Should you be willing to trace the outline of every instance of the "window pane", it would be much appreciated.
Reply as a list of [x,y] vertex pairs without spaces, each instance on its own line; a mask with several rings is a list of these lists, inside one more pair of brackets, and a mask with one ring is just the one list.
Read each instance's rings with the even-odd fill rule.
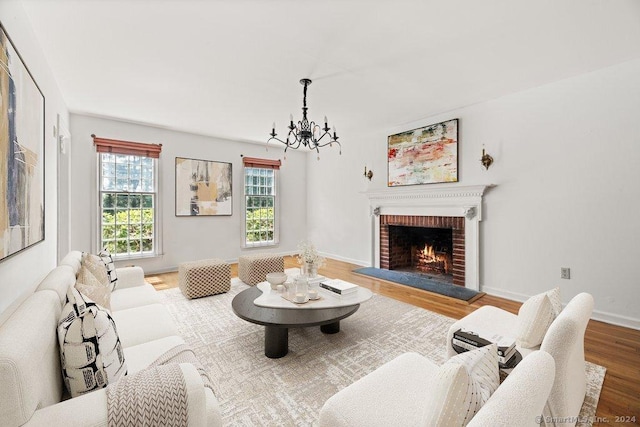
[[115,237],[115,226],[111,225],[106,225],[103,227],[102,234],[102,238],[103,240],[107,240],[114,239]]
[[108,241],[110,242],[105,242],[103,246],[107,251],[113,254],[117,253],[116,252],[116,243],[113,241]]
[[149,208],[153,207],[153,196],[149,195],[143,195],[142,198],[142,206],[145,208]]
[[149,238],[153,237],[153,225],[151,224],[143,224],[141,229],[142,231],[142,237],[145,238]]
[[118,194],[116,197],[116,206],[119,208],[124,208],[128,207],[128,200],[129,196],[126,194]]
[[115,220],[115,211],[113,210],[103,210],[102,219],[102,223],[105,224],[114,224]]
[[111,177],[106,177],[102,179],[102,189],[105,190],[115,190],[115,179]]
[[129,198],[129,206],[133,208],[139,208],[141,204],[141,196],[139,195],[130,195]]
[[128,180],[125,178],[121,178],[123,179],[116,179],[115,184],[115,190],[120,191],[128,191]]
[[149,252],[153,250],[153,240],[151,239],[143,239],[142,242],[142,250],[145,252]]
[[126,239],[121,239],[116,241],[116,249],[115,253],[118,254],[127,254],[128,252],[128,240]]
[[103,193],[102,200],[102,204],[103,208],[114,208],[115,206],[115,195],[111,193]]
[[105,176],[111,176],[115,175],[115,166],[113,163],[109,162],[104,162],[103,160],[102,165],[102,175]]

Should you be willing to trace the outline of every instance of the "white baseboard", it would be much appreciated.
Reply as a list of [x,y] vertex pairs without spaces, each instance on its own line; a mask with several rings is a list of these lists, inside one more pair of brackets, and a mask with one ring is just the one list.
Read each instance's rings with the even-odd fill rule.
[[[173,266],[165,267],[158,269],[145,270],[145,275],[161,274],[165,273],[174,272],[178,271],[178,266],[177,265]],[[278,256],[293,256],[298,253],[295,251],[291,251],[287,252],[268,253],[271,255]],[[233,259],[229,259],[223,260],[228,263],[233,264],[238,263],[238,257]]]
[[[638,330],[640,330],[640,319],[637,319],[612,313],[606,312],[599,310],[593,310],[591,319],[606,323]],[[481,291],[491,295],[515,301],[522,302],[526,301],[531,295],[527,295],[521,294],[490,287],[481,286]]]
[[344,257],[334,254],[324,252],[320,252],[320,256],[321,255],[326,258],[329,258],[349,263],[357,265],[363,267],[370,267],[371,265],[369,261],[365,261],[348,258]]

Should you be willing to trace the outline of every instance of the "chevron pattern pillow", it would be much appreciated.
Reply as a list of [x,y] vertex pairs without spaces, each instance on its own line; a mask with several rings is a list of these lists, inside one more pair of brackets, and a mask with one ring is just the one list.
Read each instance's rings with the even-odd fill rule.
[[63,308],[58,326],[58,337],[61,355],[61,360],[64,382],[72,397],[78,396],[103,387],[125,375],[127,370],[122,347],[117,333],[116,326],[108,311],[80,293],[76,288],[70,287],[67,293],[67,303]]

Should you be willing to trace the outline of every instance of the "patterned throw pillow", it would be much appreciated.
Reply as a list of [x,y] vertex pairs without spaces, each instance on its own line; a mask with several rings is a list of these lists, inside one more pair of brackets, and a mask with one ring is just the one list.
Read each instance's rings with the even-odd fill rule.
[[540,345],[550,325],[562,309],[559,287],[550,291],[535,295],[528,299],[520,308],[518,315],[518,320],[516,338],[517,345],[524,348],[534,348]]
[[82,275],[82,280],[78,279],[75,284],[75,288],[84,296],[95,302],[98,305],[105,308],[111,312],[110,300],[111,296],[111,286],[106,286],[92,275],[91,273],[87,272]]
[[87,253],[82,253],[81,266],[76,277],[78,281],[83,283],[91,281],[91,278],[86,276],[92,276],[105,286],[110,286],[109,276],[106,268],[100,257]]
[[117,283],[116,267],[112,256],[108,250],[103,249],[98,255],[106,267],[109,280],[111,284],[111,289],[112,291],[116,289]]
[[492,344],[481,348],[462,353],[452,357],[440,367],[433,381],[429,386],[432,390],[428,402],[424,403],[426,408],[424,425],[433,426],[465,426],[487,401],[499,385],[499,375],[497,345]]
[[61,318],[58,325],[58,338],[60,346],[62,370],[65,384],[72,398],[103,387],[125,375],[127,370],[122,347],[117,332],[115,324],[108,312],[74,288],[70,287],[67,293],[67,302],[62,311]]

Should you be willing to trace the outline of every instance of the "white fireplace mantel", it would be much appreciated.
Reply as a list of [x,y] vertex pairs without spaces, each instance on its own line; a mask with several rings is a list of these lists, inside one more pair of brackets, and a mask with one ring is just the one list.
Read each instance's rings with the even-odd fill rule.
[[423,186],[406,188],[389,188],[377,190],[370,190],[365,193],[369,200],[373,220],[372,229],[373,244],[372,253],[372,266],[380,268],[380,224],[379,215],[445,216],[465,218],[465,287],[476,290],[480,290],[479,275],[479,223],[482,219],[482,199],[485,191],[494,185],[478,185],[476,186],[454,186],[427,188]]

